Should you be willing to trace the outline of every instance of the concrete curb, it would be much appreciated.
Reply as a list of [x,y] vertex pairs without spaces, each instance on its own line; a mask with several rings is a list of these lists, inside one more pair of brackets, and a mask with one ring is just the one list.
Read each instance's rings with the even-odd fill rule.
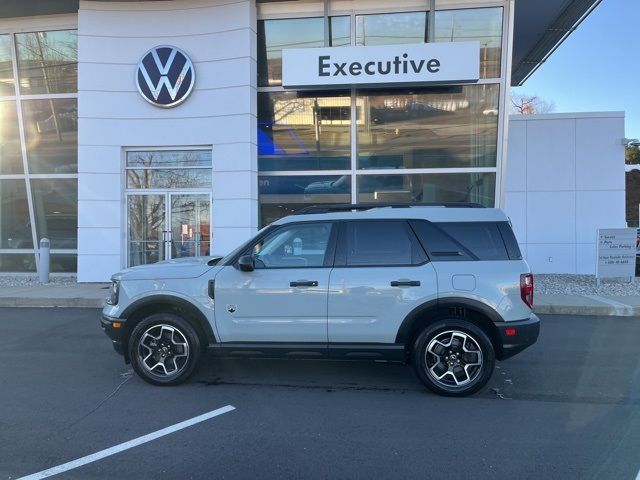
[[575,315],[592,316],[621,316],[625,317],[636,316],[640,316],[640,308],[636,307],[630,307],[622,308],[608,305],[594,306],[590,306],[541,304],[534,306],[534,312],[537,314]]
[[104,299],[86,298],[37,298],[14,297],[0,297],[0,308],[15,307],[59,308],[102,308],[104,304]]

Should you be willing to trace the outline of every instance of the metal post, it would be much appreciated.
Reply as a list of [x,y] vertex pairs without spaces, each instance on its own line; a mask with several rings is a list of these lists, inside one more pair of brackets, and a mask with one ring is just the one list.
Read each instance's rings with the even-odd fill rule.
[[323,2],[324,36],[324,47],[330,46],[330,35],[329,4],[329,0],[324,0]]
[[428,42],[430,43],[434,42],[435,38],[435,20],[436,4],[436,0],[429,0],[428,28],[427,35],[428,33]]
[[49,283],[50,263],[50,243],[49,239],[45,237],[40,240],[39,247],[39,273],[40,283],[43,284]]

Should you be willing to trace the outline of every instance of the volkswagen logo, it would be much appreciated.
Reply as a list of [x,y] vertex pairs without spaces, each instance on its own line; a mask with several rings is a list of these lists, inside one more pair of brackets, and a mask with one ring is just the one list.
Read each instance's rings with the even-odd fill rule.
[[189,57],[177,47],[162,45],[153,48],[146,52],[138,63],[136,73],[136,82],[138,90],[145,100],[156,106],[164,108],[174,107],[186,100],[193,88],[195,81],[195,70]]

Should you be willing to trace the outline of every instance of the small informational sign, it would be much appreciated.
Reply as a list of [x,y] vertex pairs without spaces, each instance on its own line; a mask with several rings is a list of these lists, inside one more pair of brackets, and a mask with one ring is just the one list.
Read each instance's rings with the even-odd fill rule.
[[480,42],[446,42],[440,43],[408,44],[369,46],[284,49],[282,61],[282,83],[284,88],[310,88],[326,86],[416,83],[474,82],[478,80],[480,71],[479,58]]
[[598,229],[596,278],[635,277],[636,247],[636,229],[631,228],[624,228],[620,229]]

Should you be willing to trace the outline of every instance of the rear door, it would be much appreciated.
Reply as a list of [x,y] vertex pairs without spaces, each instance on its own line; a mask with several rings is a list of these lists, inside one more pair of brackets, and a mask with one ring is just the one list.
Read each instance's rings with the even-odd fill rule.
[[427,301],[436,299],[438,291],[436,273],[407,221],[403,220],[365,220],[341,222],[335,264],[330,277],[328,307],[328,338],[330,343],[394,343],[399,327],[406,316],[416,307]]

